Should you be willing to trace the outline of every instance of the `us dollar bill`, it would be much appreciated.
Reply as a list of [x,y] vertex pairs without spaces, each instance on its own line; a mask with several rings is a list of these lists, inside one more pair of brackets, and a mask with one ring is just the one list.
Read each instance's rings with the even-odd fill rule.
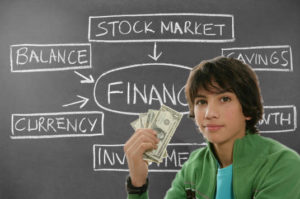
[[182,118],[182,114],[164,105],[162,105],[160,109],[149,126],[149,127],[157,132],[157,136],[159,140],[158,147],[157,149],[150,151],[145,152],[145,154],[144,154],[147,158],[152,160],[156,162],[162,162],[163,159],[166,155],[166,148],[175,132],[175,131],[179,124]]
[[152,122],[156,115],[159,111],[158,110],[150,109],[149,109],[147,113],[142,113],[138,116],[140,117],[134,121],[130,123],[131,126],[135,131],[140,128],[149,128],[149,126]]
[[149,128],[150,125],[159,111],[157,111],[159,110],[149,109],[147,113],[146,128]]
[[131,125],[131,126],[135,131],[139,128],[142,128],[140,126],[140,122],[139,118],[129,124]]
[[139,115],[140,127],[141,128],[146,128],[147,117],[147,113],[142,113]]
[[[160,140],[158,145],[158,149],[144,153],[143,155],[143,159],[147,161],[149,165],[152,162],[161,163],[168,155],[166,148],[172,137],[182,117],[182,114],[164,105],[163,104],[160,110],[149,109],[147,113],[140,113],[139,118],[132,122],[130,124],[135,131],[140,128],[151,128],[157,131],[158,135],[158,137]],[[170,125],[162,125],[158,122],[163,122],[163,118],[165,123],[171,122],[168,124]],[[158,158],[157,153],[152,153],[156,151],[159,150],[160,154]],[[159,127],[163,126],[165,131],[161,131]],[[170,126],[167,128],[165,127]],[[161,136],[166,135],[163,137]],[[162,153],[160,152],[163,151]]]

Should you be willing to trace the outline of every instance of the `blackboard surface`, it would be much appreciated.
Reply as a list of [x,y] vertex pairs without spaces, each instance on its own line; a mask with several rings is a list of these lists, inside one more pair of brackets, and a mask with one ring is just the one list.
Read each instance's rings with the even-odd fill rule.
[[[137,118],[139,113],[145,112],[150,108],[159,109],[161,102],[185,114],[187,110],[183,88],[189,69],[204,59],[209,59],[221,55],[235,57],[251,65],[259,76],[264,102],[264,118],[259,125],[263,136],[272,137],[300,153],[300,136],[296,126],[300,123],[296,113],[300,105],[300,72],[299,67],[300,41],[299,37],[300,5],[298,0],[278,1],[240,1],[236,0],[224,1],[131,1],[121,1],[95,0],[77,1],[5,0],[0,2],[0,111],[0,199],[25,199],[126,198],[124,183],[125,178],[128,173],[122,146],[133,132],[130,123]],[[192,150],[203,146],[204,141],[191,120],[184,117],[168,147],[168,158],[160,165],[151,165],[150,170],[150,198],[162,198],[169,187],[173,178]]]

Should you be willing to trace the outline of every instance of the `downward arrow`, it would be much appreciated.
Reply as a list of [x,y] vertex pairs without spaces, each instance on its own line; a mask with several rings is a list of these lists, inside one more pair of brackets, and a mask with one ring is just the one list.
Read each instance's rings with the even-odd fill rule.
[[81,99],[80,101],[72,102],[73,103],[63,105],[63,107],[65,107],[77,104],[81,104],[80,109],[84,107],[89,100],[89,99],[79,95],[77,95],[78,98],[82,98]]
[[160,52],[157,56],[157,46],[156,41],[154,44],[153,55],[148,54],[149,57],[156,61],[157,61],[162,54],[162,52]]
[[76,71],[73,72],[75,73],[79,76],[83,78],[83,80],[81,80],[81,83],[94,83],[95,82],[93,77],[92,76],[91,74],[89,77],[89,78],[83,75]]

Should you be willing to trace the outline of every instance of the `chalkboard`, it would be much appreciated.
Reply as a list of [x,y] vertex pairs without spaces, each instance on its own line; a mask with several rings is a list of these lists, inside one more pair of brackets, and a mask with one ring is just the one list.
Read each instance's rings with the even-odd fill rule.
[[83,1],[5,0],[0,2],[0,93],[1,97],[0,110],[0,198],[9,199],[48,199],[59,198],[70,199],[125,198],[125,178],[128,173],[126,161],[123,150],[123,145],[133,132],[130,123],[149,109],[158,109],[162,103],[183,113],[184,116],[168,148],[168,157],[159,165],[153,164],[150,168],[150,198],[162,198],[169,187],[176,173],[187,159],[191,151],[204,145],[204,139],[197,131],[193,121],[186,116],[188,110],[184,95],[184,84],[191,68],[203,60],[222,55],[237,58],[251,65],[259,77],[264,101],[264,116],[259,125],[262,135],[275,139],[300,153],[300,136],[296,126],[300,123],[296,113],[300,105],[300,73],[299,66],[300,42],[299,35],[300,5],[297,0],[247,1],[232,0],[228,1],[177,1],[89,0]]

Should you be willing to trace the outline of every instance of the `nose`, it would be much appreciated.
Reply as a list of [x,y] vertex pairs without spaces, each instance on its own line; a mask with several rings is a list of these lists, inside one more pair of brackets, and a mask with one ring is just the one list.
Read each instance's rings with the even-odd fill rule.
[[215,119],[219,117],[219,112],[217,106],[215,104],[211,103],[212,104],[208,104],[205,111],[205,119]]

